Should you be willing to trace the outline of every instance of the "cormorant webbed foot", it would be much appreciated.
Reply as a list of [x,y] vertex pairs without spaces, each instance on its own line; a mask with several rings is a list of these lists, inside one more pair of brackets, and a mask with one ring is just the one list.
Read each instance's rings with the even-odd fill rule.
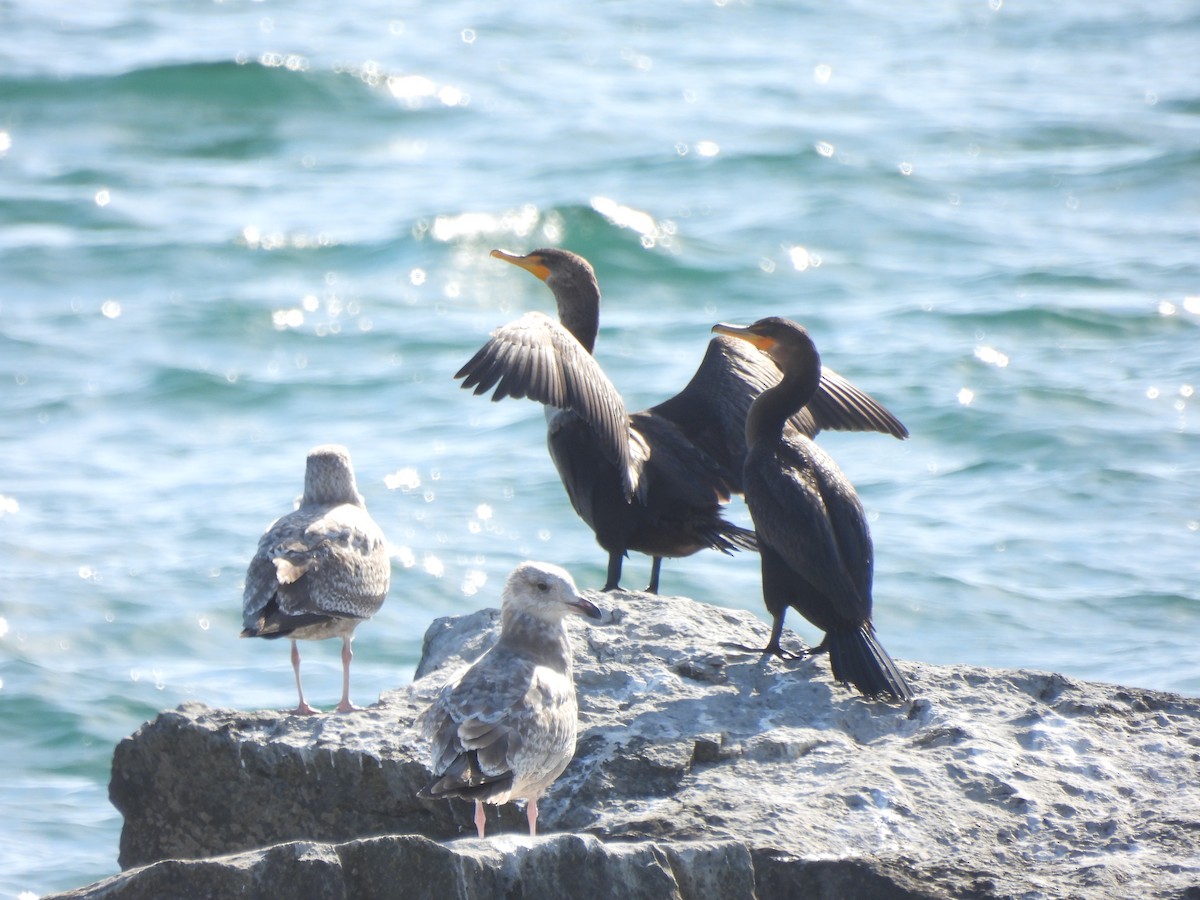
[[797,661],[806,659],[815,652],[803,647],[799,653],[784,650],[779,644],[763,647],[751,647],[740,644],[725,642],[721,646],[725,648],[750,653],[765,655],[771,655],[782,660]]

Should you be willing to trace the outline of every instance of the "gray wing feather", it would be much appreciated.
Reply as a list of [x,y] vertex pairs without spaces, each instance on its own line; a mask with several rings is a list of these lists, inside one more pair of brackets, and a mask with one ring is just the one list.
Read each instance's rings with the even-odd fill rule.
[[246,626],[251,627],[273,598],[284,615],[319,614],[366,619],[381,607],[390,585],[390,566],[385,537],[365,509],[348,503],[331,507],[301,508],[275,522],[262,537],[247,573],[243,609]]
[[534,715],[525,701],[535,666],[532,661],[504,652],[502,648],[494,648],[458,678],[449,682],[423,716],[423,729],[432,746],[432,766],[436,774],[446,771],[459,755],[470,750],[476,750],[481,768],[486,775],[495,777],[511,770],[511,757],[520,750],[522,725]]
[[582,418],[596,435],[605,456],[623,473],[626,495],[631,496],[636,488],[637,472],[631,465],[629,442],[629,419],[622,398],[593,357],[566,328],[541,312],[530,312],[515,321],[495,330],[488,341],[454,376],[463,380],[462,386],[480,395],[494,388],[493,402],[507,397],[526,398],[551,406],[572,411]]

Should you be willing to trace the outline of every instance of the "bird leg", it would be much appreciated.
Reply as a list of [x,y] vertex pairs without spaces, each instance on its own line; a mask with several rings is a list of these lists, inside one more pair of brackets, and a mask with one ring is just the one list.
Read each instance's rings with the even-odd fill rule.
[[474,820],[479,838],[483,838],[485,834],[486,819],[483,801],[475,801],[475,813]]
[[606,591],[619,590],[620,586],[619,583],[622,571],[623,554],[618,552],[610,552],[607,571],[606,582],[602,590]]
[[341,656],[343,667],[343,691],[341,699],[336,709],[337,712],[342,713],[361,710],[361,707],[357,707],[352,704],[349,697],[350,665],[353,658],[351,643],[353,636],[344,636]]
[[303,693],[300,671],[300,654],[298,648],[298,642],[292,639],[291,660],[294,671],[298,694],[299,702],[297,708],[291,711],[292,714],[301,715],[311,715],[318,714],[319,710],[315,709],[306,703]]
[[536,836],[536,825],[538,818],[538,805],[536,799],[530,799],[527,803],[527,815],[529,826],[529,830],[530,836]]
[[652,566],[650,582],[646,590],[647,593],[656,594],[659,592],[659,583],[662,561],[662,557],[655,555],[652,559]]
[[770,637],[766,646],[761,648],[755,648],[733,643],[723,643],[722,646],[728,649],[734,649],[746,652],[760,653],[764,656],[769,654],[783,660],[802,660],[817,652],[820,652],[825,649],[824,645],[812,652],[805,648],[799,653],[795,653],[785,650],[780,646],[784,618],[780,616],[775,616]]

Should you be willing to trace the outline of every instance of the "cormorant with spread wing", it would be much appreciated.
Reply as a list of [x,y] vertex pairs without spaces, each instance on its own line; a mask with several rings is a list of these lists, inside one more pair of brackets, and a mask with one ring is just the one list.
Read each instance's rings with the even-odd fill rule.
[[[492,400],[524,396],[546,405],[549,450],[573,506],[609,555],[605,590],[618,589],[623,559],[630,549],[653,556],[649,592],[658,592],[661,558],[687,556],[707,547],[727,552],[755,548],[754,533],[725,520],[721,506],[742,489],[741,476],[745,451],[744,421],[754,397],[780,380],[779,370],[770,360],[738,341],[714,337],[696,374],[679,395],[645,411],[629,414],[620,395],[592,355],[599,327],[600,292],[592,266],[582,257],[562,249],[539,249],[521,257],[496,249],[491,255],[525,269],[546,283],[556,299],[559,321],[535,310],[495,330],[486,344],[454,376],[479,395],[495,387]],[[822,428],[883,432],[906,438],[906,428],[876,401],[828,369],[810,403],[792,418],[790,426],[812,437]]]

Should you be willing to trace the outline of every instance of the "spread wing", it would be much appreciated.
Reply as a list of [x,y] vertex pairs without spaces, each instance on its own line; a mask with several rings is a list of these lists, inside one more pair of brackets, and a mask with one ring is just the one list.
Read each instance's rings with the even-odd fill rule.
[[908,437],[909,431],[895,416],[880,403],[839,374],[823,366],[820,384],[816,393],[799,415],[808,414],[812,423],[811,430],[801,422],[793,421],[798,431],[814,438],[821,429],[858,432],[874,431],[891,435],[899,439]]
[[[693,442],[728,471],[739,491],[746,454],[745,423],[750,406],[758,395],[780,381],[782,373],[770,358],[746,342],[725,336],[718,336],[710,340],[706,353],[691,381],[675,396],[649,410],[675,422]],[[823,429],[858,431],[880,431],[902,439],[908,435],[907,429],[886,408],[834,371],[824,367],[818,390],[811,401],[789,421],[797,432],[812,438]]]
[[496,329],[486,343],[454,376],[463,380],[462,387],[474,390],[474,394],[483,394],[494,387],[493,402],[507,397],[528,398],[552,407],[573,412],[585,421],[595,435],[605,457],[622,472],[626,498],[631,497],[636,488],[637,476],[630,455],[629,419],[622,398],[593,357],[566,328],[541,312],[529,312],[513,322]]

